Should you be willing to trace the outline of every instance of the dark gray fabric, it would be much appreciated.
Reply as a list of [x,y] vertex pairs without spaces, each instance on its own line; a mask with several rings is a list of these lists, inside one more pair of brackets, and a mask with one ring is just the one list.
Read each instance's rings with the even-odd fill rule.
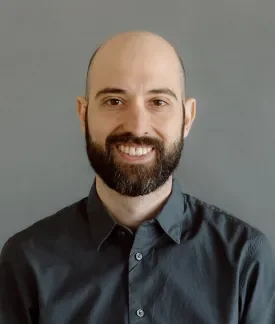
[[163,323],[221,324],[231,323],[268,324],[275,323],[275,264],[270,245],[265,236],[261,232],[218,208],[207,204],[182,192],[178,182],[174,178],[172,193],[164,207],[155,219],[142,223],[136,233],[115,222],[105,209],[97,195],[94,182],[89,196],[49,217],[45,218],[11,237],[6,243],[1,253],[0,270],[0,324],[46,323],[51,324],[96,323],[103,324],[140,323],[144,324]]

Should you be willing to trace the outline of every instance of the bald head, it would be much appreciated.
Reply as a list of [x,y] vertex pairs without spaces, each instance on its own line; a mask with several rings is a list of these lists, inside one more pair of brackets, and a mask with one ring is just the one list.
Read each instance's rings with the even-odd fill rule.
[[87,73],[86,86],[86,99],[89,100],[89,95],[94,79],[102,67],[112,66],[116,66],[122,68],[125,66],[125,70],[129,69],[129,64],[133,63],[141,69],[146,65],[158,64],[159,68],[167,68],[176,73],[180,81],[181,90],[181,94],[183,98],[185,97],[186,79],[184,65],[180,57],[173,46],[160,36],[146,31],[134,31],[121,33],[108,40],[95,51],[90,60]]

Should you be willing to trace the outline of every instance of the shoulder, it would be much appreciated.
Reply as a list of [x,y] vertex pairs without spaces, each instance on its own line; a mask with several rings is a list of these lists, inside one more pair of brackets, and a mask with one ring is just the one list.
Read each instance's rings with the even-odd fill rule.
[[265,234],[255,227],[241,219],[214,205],[209,204],[193,196],[183,193],[183,197],[185,201],[187,211],[195,217],[199,219],[203,225],[204,229],[204,238],[209,244],[218,245],[220,249],[224,249],[228,253],[232,253],[232,257],[248,261],[259,253],[264,254],[272,254],[270,244]]
[[8,258],[11,259],[16,258],[24,254],[28,250],[35,246],[38,246],[47,248],[57,243],[59,238],[71,234],[76,226],[80,226],[81,222],[85,222],[85,209],[87,197],[61,209],[55,213],[40,220],[20,231],[12,235],[5,243],[1,252],[1,260]]

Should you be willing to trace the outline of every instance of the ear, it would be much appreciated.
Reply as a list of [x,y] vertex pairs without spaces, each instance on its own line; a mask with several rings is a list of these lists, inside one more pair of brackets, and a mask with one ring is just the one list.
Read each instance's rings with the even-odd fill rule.
[[88,108],[88,104],[85,98],[80,96],[78,97],[77,98],[77,107],[79,118],[81,123],[81,127],[84,134],[85,132],[85,123],[86,111]]
[[188,135],[196,115],[196,100],[193,98],[189,98],[189,99],[185,101],[185,122],[184,133],[184,137],[185,139]]

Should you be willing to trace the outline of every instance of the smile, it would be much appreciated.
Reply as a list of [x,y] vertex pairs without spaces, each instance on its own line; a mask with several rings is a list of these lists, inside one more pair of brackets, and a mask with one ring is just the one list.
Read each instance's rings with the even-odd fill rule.
[[147,146],[132,146],[119,145],[117,147],[119,151],[126,154],[130,156],[141,156],[146,155],[152,151],[153,149],[153,147]]

